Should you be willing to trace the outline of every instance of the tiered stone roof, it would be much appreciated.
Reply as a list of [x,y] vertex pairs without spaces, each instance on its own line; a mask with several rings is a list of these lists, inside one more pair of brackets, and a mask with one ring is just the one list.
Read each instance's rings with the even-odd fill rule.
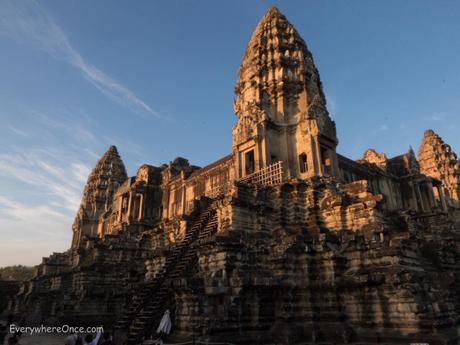
[[450,146],[444,142],[432,129],[425,131],[423,139],[419,149],[418,157],[421,173],[430,176],[439,180],[443,183],[446,192],[449,199],[454,202],[459,202],[460,192],[460,162],[457,157],[456,153],[452,150]]
[[[235,110],[236,115],[240,117],[243,113],[247,113],[250,107],[255,105],[259,110],[263,110],[272,121],[277,119],[278,102],[287,101],[295,105],[301,92],[305,90],[307,95],[308,113],[302,115],[314,118],[318,118],[323,126],[332,122],[329,117],[326,108],[326,101],[323,91],[318,71],[314,63],[313,58],[304,41],[293,26],[276,7],[271,7],[260,21],[248,44],[241,64],[238,71],[238,79],[235,90],[236,95]],[[335,137],[335,125],[333,129]]]
[[111,146],[108,150],[98,161],[88,178],[84,191],[79,210],[74,222],[74,227],[85,220],[98,220],[102,213],[106,211],[110,206],[113,200],[113,192],[128,178],[125,167],[115,146]]

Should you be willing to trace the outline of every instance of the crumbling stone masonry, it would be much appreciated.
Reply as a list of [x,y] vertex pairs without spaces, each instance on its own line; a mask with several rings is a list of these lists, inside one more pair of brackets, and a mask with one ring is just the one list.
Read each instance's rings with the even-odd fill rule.
[[20,286],[20,282],[14,281],[0,280],[0,320],[8,320],[9,312],[11,308],[11,304],[14,296],[18,293]]
[[215,341],[224,340],[239,344],[301,343],[318,344],[407,344],[411,342],[452,345],[458,343],[460,276],[460,203],[460,163],[452,149],[430,130],[425,133],[417,158],[413,150],[393,158],[368,149],[361,160],[354,161],[337,153],[336,127],[328,113],[319,75],[307,46],[294,28],[276,8],[270,8],[258,25],[248,45],[238,72],[234,106],[237,122],[232,132],[233,142],[231,154],[203,168],[197,168],[181,157],[160,167],[142,165],[134,177],[129,177],[114,146],[98,162],[90,176],[73,227],[73,241],[69,251],[45,258],[37,268],[36,276],[25,283],[14,302],[14,313],[25,323],[50,323],[103,324],[115,330],[117,342],[135,344],[150,336],[166,308],[171,310],[174,336]]

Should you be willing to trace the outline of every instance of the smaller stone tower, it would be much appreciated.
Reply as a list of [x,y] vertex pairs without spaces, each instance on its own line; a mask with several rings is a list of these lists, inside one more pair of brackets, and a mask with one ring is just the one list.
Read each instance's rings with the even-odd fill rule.
[[128,178],[125,167],[121,159],[115,146],[111,146],[107,152],[99,159],[88,178],[84,191],[80,206],[72,226],[73,234],[72,247],[78,247],[83,236],[93,237],[97,236],[99,218],[101,217],[103,213],[109,209],[112,203],[115,190]]
[[440,180],[442,184],[442,190],[444,193],[449,206],[460,207],[460,162],[457,158],[457,156],[448,144],[444,143],[441,137],[432,130],[425,131],[423,139],[419,149],[418,157],[421,173]]
[[233,150],[237,178],[242,178],[278,161],[282,161],[285,178],[304,178],[316,175],[339,175],[336,151],[337,140],[335,124],[329,116],[318,71],[314,64],[312,56],[302,38],[277,8],[272,7],[267,12],[258,25],[248,45],[238,72],[238,79],[235,90],[236,97],[234,108],[238,121],[233,130]]

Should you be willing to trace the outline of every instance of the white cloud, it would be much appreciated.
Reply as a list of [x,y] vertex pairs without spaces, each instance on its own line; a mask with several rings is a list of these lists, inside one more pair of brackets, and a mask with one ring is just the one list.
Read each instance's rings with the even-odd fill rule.
[[[74,155],[72,151],[65,147],[57,149],[48,147],[41,149],[10,148],[7,152],[0,154],[0,181],[10,183],[12,187],[11,191],[1,190],[0,195],[0,266],[10,264],[38,264],[41,257],[47,256],[54,251],[62,251],[69,248],[72,234],[71,225],[81,199],[83,188],[90,170],[90,166]],[[14,249],[16,253],[13,257],[6,255]],[[27,246],[27,252],[23,251]]]
[[382,131],[387,131],[389,129],[388,125],[384,124],[383,124],[379,126],[379,130]]
[[[0,151],[0,266],[10,264],[37,264],[42,256],[47,256],[54,251],[62,251],[70,247],[71,224],[80,202],[84,186],[91,169],[110,144],[117,144],[121,150],[135,156],[145,156],[143,148],[123,138],[107,136],[106,130],[101,130],[90,116],[80,109],[58,109],[42,111],[31,109],[25,104],[23,114],[18,115],[17,121],[5,125],[3,129],[18,137],[14,144],[7,140]],[[71,44],[61,28],[57,25],[36,1],[1,1],[0,18],[0,34],[6,34],[12,37],[29,40],[37,47],[59,61],[63,61],[76,68],[83,76],[108,97],[140,114],[148,114],[160,117],[152,108],[140,99],[130,90],[87,62]],[[23,123],[28,125],[24,130]]]
[[0,12],[0,33],[19,38],[25,38],[30,40],[42,50],[59,60],[65,61],[74,67],[90,82],[99,90],[104,94],[113,100],[126,106],[136,113],[145,114],[149,114],[161,118],[162,116],[141,99],[131,90],[86,61],[76,49],[72,46],[64,32],[61,28],[46,12],[39,3],[33,0],[25,1],[17,1],[7,0],[2,2],[2,9]]
[[[69,248],[72,233],[71,224],[78,208],[86,181],[96,162],[113,141],[100,132],[89,116],[82,115],[81,110],[65,109],[44,112],[26,109],[24,114],[20,114],[33,130],[29,132],[34,144],[20,140],[14,145],[8,144],[3,146],[0,152],[0,266],[10,264],[38,264],[42,256],[47,256],[54,251],[62,251]],[[136,155],[143,149],[123,138],[119,138],[117,142],[123,150]],[[9,253],[15,253],[12,258]],[[27,247],[27,253],[23,252]]]
[[[0,174],[7,178],[12,177],[23,184],[35,187],[44,190],[49,194],[48,196],[60,201],[61,207],[75,212],[80,202],[82,185],[82,171],[90,171],[89,167],[78,161],[72,162],[64,151],[55,155],[61,157],[57,160],[52,158],[41,150],[31,149],[28,150],[22,149],[0,154]],[[78,166],[78,170],[74,169]]]
[[16,134],[23,137],[27,137],[30,135],[25,131],[20,129],[13,126],[9,126],[9,129]]
[[63,214],[47,206],[29,206],[7,198],[0,195],[0,214],[7,219],[20,220],[25,221],[33,219],[35,226],[38,226],[38,232],[46,234],[50,234],[45,227],[40,227],[40,225],[48,224],[50,218],[51,218],[59,222],[67,222],[69,219],[68,215]]
[[92,130],[88,119],[81,115],[79,111],[61,110],[46,114],[28,109],[20,116],[27,119],[28,128],[29,139],[33,140],[34,144],[20,140],[14,145],[4,145],[0,153],[0,266],[12,264],[38,264],[42,256],[47,256],[54,251],[62,251],[69,248],[72,234],[71,225],[81,199],[83,187],[91,169],[98,157],[93,157],[88,151],[104,149],[107,145],[99,140]]
[[2,230],[0,236],[0,266],[19,264],[34,265],[39,263],[41,257],[48,256],[51,252],[58,251],[62,251],[68,248],[71,235],[70,225],[72,221],[72,217],[57,211],[48,205],[32,206],[1,196],[0,197],[0,229]]

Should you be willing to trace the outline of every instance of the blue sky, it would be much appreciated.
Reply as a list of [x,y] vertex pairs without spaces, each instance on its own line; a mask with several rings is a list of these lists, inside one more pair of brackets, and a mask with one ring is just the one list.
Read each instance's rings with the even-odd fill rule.
[[304,38],[313,54],[322,79],[330,111],[337,125],[339,140],[339,152],[357,160],[368,147],[392,156],[405,152],[411,144],[416,151],[426,128],[434,128],[456,151],[460,151],[460,70],[460,1],[454,1],[210,1],[94,1],[86,0],[52,1],[0,0],[0,266],[10,264],[35,264],[53,251],[62,251],[70,247],[71,223],[76,212],[87,175],[97,159],[112,144],[116,144],[131,176],[141,163],[160,164],[181,156],[188,158],[193,164],[204,165],[229,153],[231,149],[231,129],[235,122],[232,105],[236,73],[247,43],[257,23],[270,5],[277,5]]

